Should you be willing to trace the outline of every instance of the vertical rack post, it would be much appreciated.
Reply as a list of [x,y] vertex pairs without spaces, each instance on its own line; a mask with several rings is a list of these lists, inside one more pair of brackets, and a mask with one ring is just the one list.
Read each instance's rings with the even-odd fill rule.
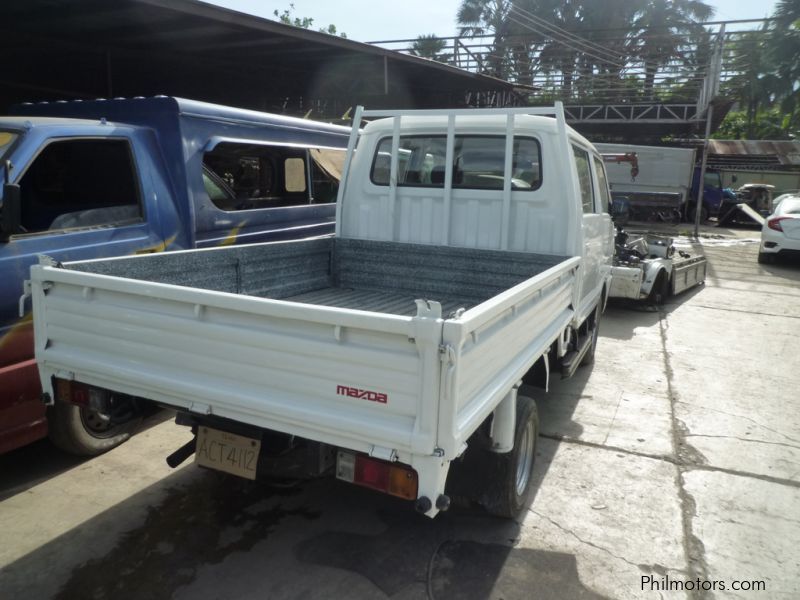
[[448,117],[445,164],[445,174],[443,204],[443,218],[442,245],[448,245],[450,240],[450,225],[452,194],[452,189],[455,169],[454,158],[455,114],[451,113]]
[[507,115],[506,123],[503,190],[500,244],[500,249],[507,250],[509,243],[509,235],[512,185],[513,149],[514,134],[515,114],[512,112]]
[[343,174],[338,190],[336,208],[335,237],[340,237],[341,233],[343,209],[343,200],[350,173],[350,168],[359,133],[363,110],[363,106],[358,105],[353,116],[353,123],[348,143],[345,161],[342,172]]
[[402,117],[398,115],[393,118],[392,148],[391,153],[388,207],[388,230],[390,234],[389,239],[395,240],[395,234],[397,189],[399,165],[399,142],[401,122]]

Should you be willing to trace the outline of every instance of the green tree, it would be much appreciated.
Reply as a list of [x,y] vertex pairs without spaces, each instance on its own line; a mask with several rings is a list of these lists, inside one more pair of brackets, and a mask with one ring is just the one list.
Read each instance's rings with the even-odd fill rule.
[[773,30],[767,41],[767,60],[772,66],[773,80],[772,91],[784,114],[784,131],[788,132],[792,130],[797,131],[800,112],[800,0],[782,0],[777,6],[774,16],[776,20],[773,25]]
[[[305,29],[312,28],[314,19],[309,17],[300,18],[293,15],[295,8],[294,4],[290,2],[289,8],[279,12],[277,9],[273,11],[273,15],[282,23],[293,26]],[[319,28],[319,32],[338,36],[343,38],[347,38],[346,32],[338,32],[337,27],[331,23],[327,27]]]
[[441,62],[446,63],[451,62],[452,54],[441,52],[447,48],[447,41],[438,37],[432,33],[427,35],[420,35],[408,49],[409,54]]
[[777,5],[773,21],[758,31],[744,34],[730,44],[731,65],[735,75],[725,82],[723,88],[726,94],[737,100],[737,110],[730,113],[721,126],[718,135],[746,139],[783,139],[797,137],[800,123],[800,0],[784,0]]
[[507,78],[509,74],[507,60],[509,25],[508,15],[511,4],[510,0],[462,0],[457,12],[456,20],[460,28],[459,37],[469,37],[477,35],[492,34],[493,38],[482,69],[486,73],[503,78]]
[[743,34],[732,48],[734,55],[732,66],[737,73],[725,83],[724,89],[737,100],[745,119],[745,128],[743,138],[756,138],[756,120],[761,112],[772,104],[774,89],[777,83],[774,76],[771,72],[769,53],[765,42],[768,38],[769,32],[765,24],[762,30]]
[[644,63],[645,76],[644,81],[644,91],[646,96],[652,98],[655,86],[655,80],[658,70],[676,60],[684,60],[687,47],[686,41],[687,37],[701,35],[704,30],[702,22],[710,19],[714,13],[714,9],[701,0],[648,0],[633,21],[635,51]]
[[730,111],[718,129],[711,137],[717,139],[748,139],[783,140],[796,139],[800,138],[800,124],[796,122],[787,125],[786,116],[778,106],[772,108],[760,110],[752,121],[746,111]]

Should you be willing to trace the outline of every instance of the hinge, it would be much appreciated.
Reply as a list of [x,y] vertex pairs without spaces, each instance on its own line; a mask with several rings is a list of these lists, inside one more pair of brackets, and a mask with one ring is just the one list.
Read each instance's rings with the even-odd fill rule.
[[32,296],[32,288],[30,279],[23,282],[23,295],[19,298],[19,302],[18,309],[19,317],[22,318],[25,316],[25,308],[26,300]]
[[212,407],[206,404],[198,402],[192,402],[188,407],[190,411],[196,413],[201,414],[208,415],[212,414]]
[[454,364],[456,360],[456,354],[454,349],[451,345],[439,345],[438,349],[440,356],[440,360],[444,363],[450,364]]
[[60,262],[47,255],[41,254],[38,257],[39,265],[47,267],[52,267],[61,268],[62,266]]
[[369,456],[383,460],[391,462],[395,462],[397,459],[397,454],[396,450],[378,446],[373,445],[369,452]]

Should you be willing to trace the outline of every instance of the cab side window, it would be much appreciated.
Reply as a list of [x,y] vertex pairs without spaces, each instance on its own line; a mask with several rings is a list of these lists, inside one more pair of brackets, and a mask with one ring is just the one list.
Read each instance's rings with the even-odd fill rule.
[[597,175],[599,192],[600,204],[598,208],[598,212],[607,213],[609,212],[610,200],[610,195],[609,188],[603,162],[596,157],[593,157],[595,167],[595,171]]
[[203,156],[203,184],[208,197],[217,208],[226,211],[233,211],[287,207],[335,202],[345,155],[344,149],[285,146],[235,142],[221,142]]
[[580,188],[582,205],[584,213],[593,213],[594,194],[593,189],[589,158],[588,152],[578,147],[573,145],[573,152],[576,164]]
[[21,225],[25,233],[127,224],[141,221],[140,193],[131,149],[127,139],[75,139],[49,142],[20,179],[21,197]]
[[313,197],[313,203],[317,204],[334,203],[337,199],[337,195],[346,156],[345,149],[321,148],[312,148],[308,151],[311,158],[311,173]]

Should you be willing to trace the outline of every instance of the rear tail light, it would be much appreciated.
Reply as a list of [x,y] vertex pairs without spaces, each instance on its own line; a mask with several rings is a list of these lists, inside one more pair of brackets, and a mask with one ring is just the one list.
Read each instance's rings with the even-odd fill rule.
[[782,221],[791,218],[789,217],[776,217],[778,218],[769,219],[767,222],[767,226],[771,229],[778,231],[783,232],[783,229],[780,223]]
[[391,463],[360,454],[340,451],[337,457],[336,477],[342,480],[409,500],[417,499],[418,487],[418,475],[411,467],[398,463]]
[[55,387],[56,399],[62,402],[70,403],[85,407],[89,407],[89,386],[78,382],[62,379],[55,379]]
[[54,384],[56,399],[59,401],[74,404],[86,408],[91,408],[97,410],[104,409],[109,395],[107,391],[100,388],[93,387],[83,383],[58,378],[54,378]]

